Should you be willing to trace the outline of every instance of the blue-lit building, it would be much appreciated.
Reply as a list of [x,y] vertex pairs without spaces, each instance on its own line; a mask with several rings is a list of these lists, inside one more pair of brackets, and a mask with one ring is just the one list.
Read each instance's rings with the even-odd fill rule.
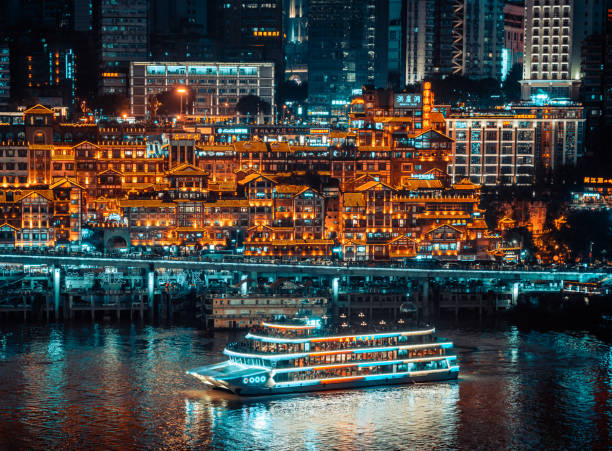
[[10,79],[11,81],[10,72],[10,53],[8,44],[0,43],[0,106],[6,106],[10,97]]
[[333,107],[345,105],[352,95],[361,93],[361,89],[364,85],[387,86],[388,0],[310,0],[308,10],[308,77],[309,119],[315,115],[331,116]]

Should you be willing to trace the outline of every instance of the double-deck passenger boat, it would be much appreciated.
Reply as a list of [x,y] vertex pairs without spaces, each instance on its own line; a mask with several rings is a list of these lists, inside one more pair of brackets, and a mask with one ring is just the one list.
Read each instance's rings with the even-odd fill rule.
[[452,342],[439,340],[435,336],[435,328],[412,329],[401,327],[394,330],[362,331],[332,330],[321,325],[321,319],[298,319],[266,322],[247,334],[244,341],[227,345],[223,353],[229,358],[224,362],[187,371],[210,387],[229,391],[239,395],[262,395],[349,388],[366,386],[457,379],[459,370]]

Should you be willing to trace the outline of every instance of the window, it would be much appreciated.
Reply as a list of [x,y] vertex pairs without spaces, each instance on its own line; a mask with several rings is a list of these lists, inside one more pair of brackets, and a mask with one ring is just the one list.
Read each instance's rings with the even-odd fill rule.
[[239,68],[239,75],[244,76],[256,76],[257,74],[257,67],[253,66],[245,66]]
[[219,68],[219,75],[221,76],[225,76],[236,75],[237,73],[237,67],[233,66],[222,66],[220,67]]
[[217,70],[216,66],[189,66],[189,74],[192,75],[216,75],[217,71]]
[[150,65],[148,66],[147,67],[147,74],[154,75],[165,75],[166,71],[164,65]]
[[182,75],[186,74],[186,66],[168,66],[167,71],[169,76],[170,75]]

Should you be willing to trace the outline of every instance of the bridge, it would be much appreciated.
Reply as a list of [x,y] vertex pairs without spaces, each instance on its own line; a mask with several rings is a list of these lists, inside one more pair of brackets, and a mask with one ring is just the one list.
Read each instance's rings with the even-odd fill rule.
[[184,258],[159,259],[81,256],[72,256],[37,254],[0,254],[0,264],[43,265],[59,267],[70,266],[81,266],[154,269],[161,268],[192,270],[205,270],[228,271],[249,274],[256,273],[324,276],[332,278],[349,276],[418,279],[459,279],[488,280],[493,279],[507,282],[518,281],[541,281],[560,282],[569,280],[585,282],[598,280],[609,275],[604,272],[592,271],[514,270],[510,269],[498,270],[419,268],[385,266],[321,265],[300,263],[288,264],[279,264],[263,262],[240,262],[212,261]]
[[[493,269],[421,268],[394,266],[362,266],[355,264],[278,263],[262,261],[218,261],[188,257],[139,258],[118,256],[72,255],[15,253],[0,255],[0,268],[6,267],[0,278],[1,288],[7,290],[6,298],[18,298],[12,306],[13,311],[31,311],[35,296],[44,296],[44,311],[47,317],[59,318],[61,311],[64,318],[69,317],[80,310],[87,310],[94,317],[96,311],[116,310],[116,317],[122,309],[132,317],[137,310],[141,319],[146,308],[150,317],[160,303],[160,296],[174,299],[177,292],[167,290],[195,289],[198,294],[205,295],[220,288],[230,293],[238,289],[242,297],[261,289],[261,280],[267,280],[268,288],[280,281],[293,281],[304,287],[316,287],[329,295],[333,305],[338,305],[340,297],[354,294],[362,304],[364,294],[375,296],[379,288],[408,292],[426,313],[436,295],[431,294],[440,283],[458,287],[455,293],[474,293],[473,285],[485,285],[484,292],[493,291],[511,296],[511,303],[515,304],[520,292],[539,291],[560,291],[564,281],[592,282],[604,279],[608,274],[602,271],[573,271]],[[8,308],[9,301],[0,302],[0,312]],[[451,303],[458,312],[457,295]],[[92,271],[92,268],[105,268],[103,273]]]

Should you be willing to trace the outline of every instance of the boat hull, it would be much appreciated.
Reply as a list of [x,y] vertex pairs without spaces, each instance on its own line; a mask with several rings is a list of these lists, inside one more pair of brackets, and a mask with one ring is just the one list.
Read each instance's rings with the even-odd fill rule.
[[239,383],[233,383],[229,381],[221,386],[216,385],[212,388],[230,392],[240,396],[262,396],[288,394],[320,391],[353,389],[376,386],[393,385],[456,380],[458,377],[458,371],[451,369],[440,372],[420,375],[410,375],[398,377],[391,375],[387,378],[381,378],[374,380],[366,380],[365,378],[343,382],[342,381],[334,382],[304,381],[290,385],[278,384],[270,386],[264,385],[251,385]]

